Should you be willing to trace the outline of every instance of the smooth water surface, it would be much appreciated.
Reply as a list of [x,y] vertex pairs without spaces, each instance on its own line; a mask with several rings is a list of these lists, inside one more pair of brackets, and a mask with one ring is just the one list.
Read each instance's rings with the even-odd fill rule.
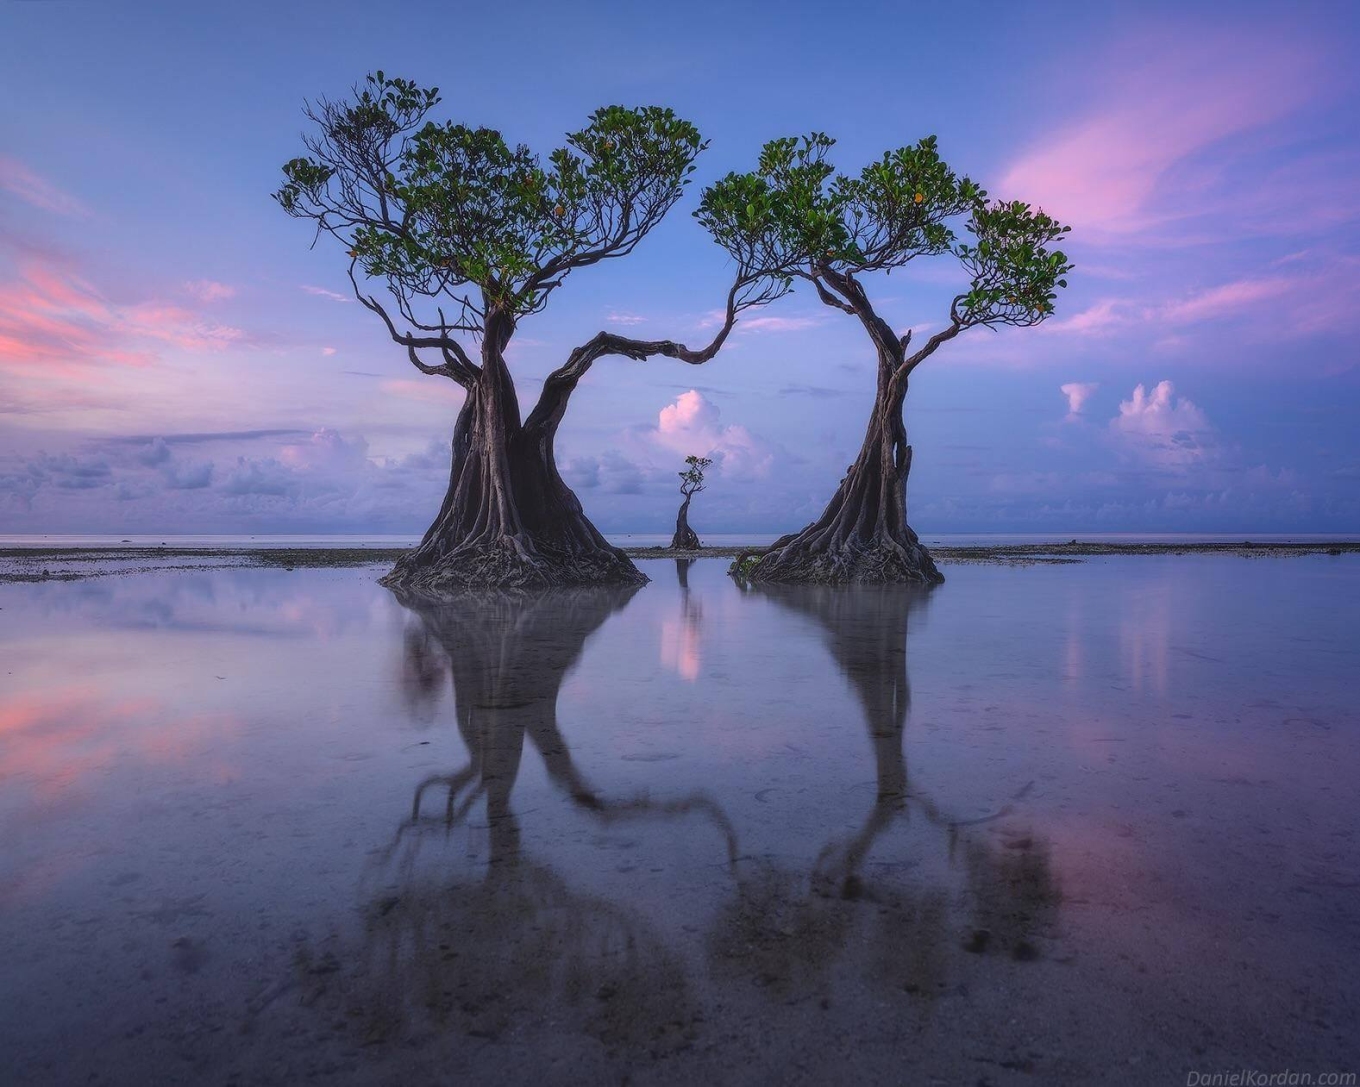
[[1360,566],[1349,559],[1164,556],[1033,567],[954,566],[940,590],[739,589],[720,560],[644,563],[652,583],[638,590],[476,594],[446,605],[403,604],[372,581],[380,570],[195,569],[0,587],[0,1042],[7,1083],[521,1082],[1185,1082],[1189,1070],[1360,1071],[1360,875],[1355,788],[1360,770]]

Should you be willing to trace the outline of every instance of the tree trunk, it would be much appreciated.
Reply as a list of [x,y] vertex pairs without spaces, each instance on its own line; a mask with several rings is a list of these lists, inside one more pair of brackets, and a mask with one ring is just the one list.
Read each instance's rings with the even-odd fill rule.
[[557,472],[553,444],[560,415],[522,425],[513,383],[498,348],[488,346],[483,353],[483,366],[458,415],[452,443],[452,463],[448,490],[440,511],[419,545],[401,557],[382,583],[405,591],[439,593],[466,588],[501,587],[544,587],[579,584],[641,584],[647,580],[620,549],[610,546],[586,517],[579,501]]
[[782,538],[741,573],[752,582],[820,582],[843,583],[914,582],[933,584],[945,580],[906,519],[906,487],[912,456],[901,414],[908,384],[904,376],[895,376],[897,358],[880,359],[880,385],[861,451],[820,518],[800,532]]
[[702,546],[701,542],[689,525],[687,517],[692,495],[686,495],[677,515],[676,528],[670,548],[677,550],[700,550]]

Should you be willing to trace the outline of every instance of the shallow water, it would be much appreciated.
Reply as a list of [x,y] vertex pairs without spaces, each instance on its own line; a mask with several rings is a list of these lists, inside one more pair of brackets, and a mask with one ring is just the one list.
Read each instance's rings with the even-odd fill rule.
[[[47,534],[0,534],[0,548],[13,549],[156,547],[162,544],[173,549],[254,548],[393,548],[414,546],[421,537],[416,534],[357,535],[347,534],[278,535],[208,534],[187,535]],[[982,533],[934,534],[922,538],[926,544],[948,546],[999,546],[1055,543],[1075,539],[1081,542],[1144,543],[1194,543],[1198,542],[1241,543],[1242,535],[1203,533],[1072,533],[1012,534]],[[706,547],[765,547],[782,533],[705,533],[701,534]],[[619,547],[660,547],[669,545],[673,533],[610,532],[605,537]],[[1249,536],[1254,543],[1316,543],[1353,540],[1352,534],[1255,534]]]
[[410,1082],[414,1080],[820,1082],[1185,1082],[1188,1070],[1360,1071],[1360,918],[1355,786],[1360,765],[1360,567],[1349,556],[1272,559],[1165,555],[1035,567],[956,566],[938,591],[739,590],[719,560],[644,563],[653,582],[640,590],[478,595],[448,606],[406,608],[362,570],[197,569],[0,587],[0,1042],[10,1082]]

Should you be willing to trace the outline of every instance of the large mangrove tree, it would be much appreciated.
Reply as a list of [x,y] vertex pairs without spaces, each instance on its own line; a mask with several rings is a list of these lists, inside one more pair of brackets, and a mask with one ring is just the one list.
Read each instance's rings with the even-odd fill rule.
[[[910,380],[917,367],[958,334],[975,327],[1034,326],[1053,314],[1056,295],[1071,267],[1064,253],[1050,247],[1068,230],[1043,212],[1019,201],[993,200],[971,179],[957,175],[939,156],[935,137],[889,152],[856,175],[838,174],[827,158],[835,141],[822,134],[768,142],[753,172],[729,175],[706,191],[702,211],[719,241],[735,256],[757,251],[812,287],[823,304],[858,321],[876,354],[876,394],[861,450],[820,517],[802,531],[783,537],[741,571],[751,581],[936,582],[944,579],[907,521],[906,484],[913,461],[902,414]],[[919,346],[878,313],[865,285],[869,276],[902,268],[921,258],[945,258],[961,266],[965,287],[951,299],[943,326]]]
[[523,419],[505,353],[522,320],[540,312],[573,272],[629,254],[658,225],[681,196],[705,143],[694,125],[662,107],[602,107],[544,159],[490,129],[428,119],[440,94],[378,71],[343,101],[323,100],[305,108],[313,129],[303,138],[307,154],[284,165],[284,184],[274,195],[285,211],[337,240],[348,255],[354,293],[423,375],[457,383],[466,394],[453,429],[451,474],[446,498],[420,544],[401,558],[386,581],[410,589],[641,582],[647,579],[593,527],[555,465],[554,441],[570,396],[595,361],[610,354],[640,360],[659,355],[698,365],[715,356],[743,310],[778,297],[790,282],[760,245],[726,243],[736,261],[716,333],[708,344],[693,349],[672,340],[639,340],[603,330],[577,348],[546,379],[537,402]]

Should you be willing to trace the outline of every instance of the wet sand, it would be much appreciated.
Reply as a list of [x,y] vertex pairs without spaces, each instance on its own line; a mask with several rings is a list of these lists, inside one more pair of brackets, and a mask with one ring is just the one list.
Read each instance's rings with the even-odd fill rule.
[[[0,583],[73,579],[168,569],[203,569],[234,566],[298,568],[350,567],[394,563],[405,548],[302,547],[298,548],[229,547],[22,547],[0,548]],[[1297,542],[1127,543],[1074,542],[1070,543],[932,547],[931,552],[942,565],[954,563],[1014,565],[1068,563],[1113,556],[1226,555],[1247,558],[1276,558],[1318,555],[1340,556],[1360,554],[1360,541]],[[706,547],[697,552],[660,547],[627,547],[623,549],[634,560],[721,558],[732,559],[761,551],[751,547]]]

